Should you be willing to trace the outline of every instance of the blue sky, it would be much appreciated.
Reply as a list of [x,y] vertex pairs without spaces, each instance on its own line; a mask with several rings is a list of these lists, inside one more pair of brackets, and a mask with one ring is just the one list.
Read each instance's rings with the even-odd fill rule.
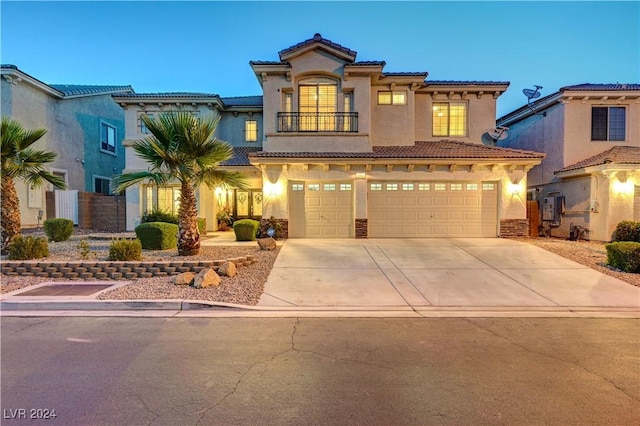
[[249,60],[278,60],[278,51],[309,38],[315,33],[358,52],[357,60],[385,60],[387,72],[428,71],[430,80],[490,80],[511,81],[510,89],[498,100],[498,116],[503,115],[527,102],[521,90],[536,84],[543,86],[543,95],[555,92],[562,86],[583,83],[640,83],[640,2],[504,2],[156,2],[40,2],[3,0],[0,4],[1,22],[1,63],[16,65],[25,72],[47,83],[86,84],[131,84],[137,92],[191,91],[217,93],[223,96],[260,95],[261,89],[248,64]]

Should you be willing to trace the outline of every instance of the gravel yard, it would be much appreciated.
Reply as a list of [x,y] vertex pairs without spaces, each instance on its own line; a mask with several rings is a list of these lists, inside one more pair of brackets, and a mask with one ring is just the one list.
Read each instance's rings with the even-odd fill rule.
[[640,274],[627,273],[612,269],[606,265],[607,257],[605,243],[593,241],[573,241],[555,238],[519,238],[515,240],[535,245],[556,254],[596,270],[604,274],[612,276],[633,285],[640,287]]
[[[202,247],[199,256],[178,256],[177,249],[159,251],[143,250],[143,261],[155,260],[159,261],[170,260],[219,260],[249,255],[253,255],[256,261],[253,265],[238,268],[236,277],[223,277],[220,286],[201,289],[173,285],[173,277],[161,277],[132,280],[131,284],[100,295],[98,299],[107,300],[142,299],[191,299],[251,305],[256,305],[264,290],[264,286],[279,250],[267,251],[260,250],[257,243],[244,246],[212,246]],[[102,240],[89,239],[86,235],[75,235],[67,242],[49,242],[50,254],[46,259],[50,261],[74,261],[81,260],[77,244],[84,239],[90,244],[91,260],[107,260],[109,248],[111,241],[108,237]],[[17,277],[1,275],[0,293],[6,293],[28,286],[53,280],[49,278],[28,276]],[[69,280],[55,279],[56,283]],[[7,258],[2,256],[3,261]]]

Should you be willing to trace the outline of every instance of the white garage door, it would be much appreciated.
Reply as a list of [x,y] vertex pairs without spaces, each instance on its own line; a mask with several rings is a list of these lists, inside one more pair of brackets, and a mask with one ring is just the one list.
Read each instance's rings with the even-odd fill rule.
[[369,238],[403,237],[497,237],[497,182],[438,182],[434,181],[424,182],[370,181],[368,185],[368,234]]
[[290,214],[289,233],[290,237],[307,238],[354,238],[353,201],[353,184],[349,182],[301,182],[289,181],[289,202]]

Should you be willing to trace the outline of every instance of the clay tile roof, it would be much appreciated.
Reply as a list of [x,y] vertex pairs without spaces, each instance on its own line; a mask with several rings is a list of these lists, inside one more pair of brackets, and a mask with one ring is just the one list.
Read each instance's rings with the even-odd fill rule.
[[458,81],[454,80],[428,80],[424,82],[427,86],[431,85],[448,86],[474,85],[481,86],[507,85],[510,85],[510,82],[506,81],[487,81],[465,80]]
[[615,147],[576,163],[565,167],[554,172],[555,174],[567,171],[606,164],[610,163],[617,164],[640,164],[640,147],[626,146],[615,146]]
[[386,64],[386,62],[384,61],[359,61],[349,64],[349,66],[365,66],[380,65],[384,67]]
[[201,98],[218,97],[218,95],[213,93],[191,92],[155,92],[151,93],[135,93],[127,94],[123,97],[138,98]]
[[227,97],[222,97],[221,99],[225,105],[230,107],[233,106],[258,106],[263,107],[263,97],[259,95],[257,96],[249,96]]
[[66,96],[91,95],[96,94],[133,93],[133,88],[129,85],[114,86],[112,85],[82,85],[60,84],[51,84],[50,86],[61,92]]
[[261,147],[233,147],[233,157],[227,161],[221,164],[224,166],[250,166],[249,158],[249,154],[261,151]]
[[250,155],[250,158],[326,158],[399,159],[409,158],[422,159],[537,159],[544,158],[545,154],[537,152],[487,146],[463,142],[442,140],[433,142],[419,141],[410,146],[374,146],[372,152],[256,152]]
[[290,47],[280,51],[279,54],[281,56],[316,42],[320,42],[320,43],[342,52],[355,57],[358,53],[339,44],[335,43],[330,40],[323,38],[320,33],[316,33],[313,37]]
[[618,83],[612,84],[613,83],[601,84],[584,83],[576,85],[565,86],[560,89],[561,92],[568,90],[575,91],[619,91],[636,90],[640,90],[640,84],[622,84]]
[[251,60],[250,63],[250,65],[289,65],[289,63],[288,62],[278,61],[274,61],[256,60]]

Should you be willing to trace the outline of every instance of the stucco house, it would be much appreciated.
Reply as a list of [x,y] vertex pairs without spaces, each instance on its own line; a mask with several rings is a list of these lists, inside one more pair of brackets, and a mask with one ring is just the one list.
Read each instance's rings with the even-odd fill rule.
[[[428,80],[426,72],[385,72],[385,61],[357,61],[355,51],[315,34],[312,38],[282,50],[277,61],[249,61],[262,89],[262,97],[227,98],[214,94],[190,93],[125,94],[113,97],[125,110],[125,133],[126,171],[144,170],[148,166],[130,149],[130,141],[143,137],[146,131],[140,120],[141,114],[155,114],[180,108],[190,110],[197,115],[211,114],[222,117],[217,136],[233,145],[236,155],[225,167],[244,171],[250,178],[251,190],[201,188],[198,195],[199,212],[213,230],[217,211],[228,206],[236,218],[253,217],[266,220],[272,217],[282,223],[288,237],[324,238],[425,237],[490,237],[527,234],[526,203],[527,172],[545,158],[542,153],[482,145],[481,136],[487,129],[495,127],[496,100],[508,88],[509,82]],[[144,211],[153,207],[175,209],[177,185],[161,188],[143,185],[127,190],[127,228],[134,229]]]
[[[114,175],[121,173],[125,163],[122,142],[124,135],[124,111],[113,101],[112,94],[133,92],[132,86],[103,86],[47,84],[26,73],[14,65],[0,65],[0,110],[2,115],[19,120],[25,129],[46,128],[48,133],[33,146],[39,149],[44,149],[58,153],[48,170],[64,178],[70,190],[84,192],[110,194],[110,181]],[[46,217],[45,192],[53,188],[48,184],[40,188],[30,188],[18,180],[16,186],[20,202],[22,227],[39,225]]]
[[538,201],[540,208],[541,232],[552,236],[569,237],[572,229],[587,230],[582,236],[592,240],[609,241],[617,223],[623,220],[640,220],[640,84],[581,84],[563,87],[558,91],[497,119],[497,125],[509,127],[507,138],[498,142],[499,146],[545,152],[547,157],[529,172],[528,189],[529,198]]

